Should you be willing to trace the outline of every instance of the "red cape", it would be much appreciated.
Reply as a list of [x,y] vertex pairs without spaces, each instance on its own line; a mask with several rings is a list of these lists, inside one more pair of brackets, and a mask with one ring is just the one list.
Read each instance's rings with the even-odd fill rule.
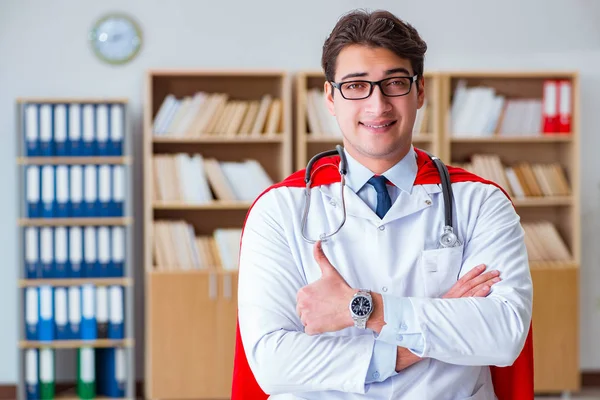
[[[530,400],[534,399],[533,353],[532,330],[531,325],[524,347],[513,365],[508,367],[490,367],[495,393],[499,400]],[[232,400],[263,400],[268,398],[258,384],[250,368],[245,354],[238,324],[236,335],[236,344],[232,388]],[[433,184],[441,183],[439,174],[434,164],[426,153],[416,148],[418,171],[414,185]],[[502,188],[493,182],[485,180],[462,169],[448,166],[451,182],[460,182],[471,181],[492,184],[500,188],[507,197],[510,197]],[[324,167],[314,177],[311,187],[339,182],[340,178],[337,168],[329,167]],[[284,186],[291,187],[305,187],[304,178],[305,170],[300,170],[291,175],[283,181],[268,188],[261,195],[272,189]],[[337,167],[339,163],[339,156],[322,158],[313,166],[313,170],[324,164],[332,164]]]

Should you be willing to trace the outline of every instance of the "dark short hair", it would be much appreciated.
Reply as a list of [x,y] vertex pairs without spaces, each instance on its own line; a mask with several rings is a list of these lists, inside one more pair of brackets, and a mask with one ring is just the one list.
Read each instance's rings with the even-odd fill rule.
[[327,81],[334,81],[337,58],[342,49],[349,45],[356,44],[372,47],[379,47],[389,49],[397,55],[410,61],[413,71],[419,78],[423,76],[424,62],[424,56],[428,46],[421,38],[416,29],[409,24],[401,20],[388,11],[380,10],[372,12],[360,9],[351,11],[341,17],[324,43],[321,62]]

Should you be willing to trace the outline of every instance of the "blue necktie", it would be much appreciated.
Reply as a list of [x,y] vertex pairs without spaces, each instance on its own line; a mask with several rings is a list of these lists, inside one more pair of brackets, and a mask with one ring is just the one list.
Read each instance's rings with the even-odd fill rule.
[[391,199],[388,192],[386,185],[387,179],[383,176],[372,176],[368,181],[375,189],[377,193],[377,199],[376,214],[381,218],[385,217],[384,216],[391,207]]

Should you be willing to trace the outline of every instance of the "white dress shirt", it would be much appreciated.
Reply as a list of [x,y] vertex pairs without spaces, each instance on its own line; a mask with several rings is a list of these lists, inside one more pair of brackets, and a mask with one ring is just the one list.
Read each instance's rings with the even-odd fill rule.
[[[260,386],[273,399],[495,399],[489,365],[510,366],[520,353],[529,329],[532,303],[532,283],[519,218],[509,200],[497,187],[477,182],[454,183],[454,227],[462,245],[452,248],[439,248],[438,242],[444,223],[444,204],[440,185],[414,185],[417,168],[414,150],[383,175],[394,185],[388,187],[393,206],[381,220],[375,213],[377,193],[366,181],[374,174],[346,153],[348,164],[347,182],[344,192],[348,219],[341,231],[323,244],[324,253],[352,288],[368,288],[383,295],[385,325],[380,334],[355,328],[314,336],[306,335],[296,311],[297,290],[321,277],[320,269],[313,257],[313,245],[304,240],[300,232],[305,195],[302,187],[282,187],[268,191],[254,205],[247,218],[241,245],[238,300],[240,331],[249,364]],[[310,238],[334,231],[342,219],[340,182],[312,188],[310,212],[306,230]],[[474,267],[482,263],[499,271],[501,279],[486,298],[440,299],[457,280]],[[397,373],[395,367],[397,346],[405,347],[425,359]]]

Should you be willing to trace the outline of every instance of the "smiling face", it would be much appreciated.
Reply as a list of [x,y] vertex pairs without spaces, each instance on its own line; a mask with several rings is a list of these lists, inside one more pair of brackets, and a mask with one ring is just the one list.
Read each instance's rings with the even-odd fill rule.
[[[367,98],[359,100],[349,100],[344,98],[338,89],[334,89],[327,81],[325,84],[325,94],[329,110],[336,118],[343,133],[344,146],[351,156],[375,173],[381,174],[398,162],[406,155],[410,148],[412,140],[412,132],[417,110],[424,104],[424,81],[420,77],[418,87],[415,81],[407,95],[396,97],[384,96],[379,87],[374,87],[371,95]],[[337,58],[334,81],[339,83],[357,80],[377,81],[392,77],[412,77],[414,73],[410,61],[400,57],[390,50],[382,47],[371,47],[354,44],[342,49]]]

